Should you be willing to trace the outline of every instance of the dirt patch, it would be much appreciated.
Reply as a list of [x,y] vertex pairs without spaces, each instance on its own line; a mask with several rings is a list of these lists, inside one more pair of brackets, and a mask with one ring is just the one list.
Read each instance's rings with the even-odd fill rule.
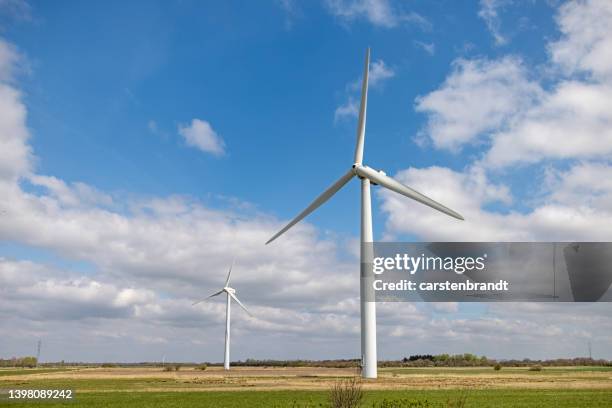
[[[240,390],[327,390],[339,377],[350,377],[359,374],[355,369],[318,368],[314,367],[282,368],[236,367],[227,372],[220,367],[210,367],[204,371],[188,368],[184,368],[177,372],[167,372],[159,368],[87,368],[70,371],[0,377],[0,388],[3,381],[18,381],[26,385],[28,381],[63,380],[69,385],[72,380],[109,380],[107,387],[104,382],[90,390],[85,383],[79,392],[112,390],[131,391],[155,391]],[[390,370],[381,370],[377,380],[364,380],[363,388],[373,390],[433,389],[473,388],[478,389],[502,388],[507,389],[612,389],[612,376],[611,372],[585,371],[569,368],[533,373],[526,370],[515,369],[499,372],[483,373],[483,369],[454,369],[409,370],[396,371]],[[127,387],[117,387],[117,380],[143,380],[139,381],[126,382]]]

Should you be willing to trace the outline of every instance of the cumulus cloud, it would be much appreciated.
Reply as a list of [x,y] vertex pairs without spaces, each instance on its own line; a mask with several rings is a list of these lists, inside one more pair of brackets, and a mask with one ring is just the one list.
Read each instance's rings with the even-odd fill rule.
[[553,61],[560,66],[568,73],[582,72],[600,80],[604,79],[609,80],[612,73],[612,33],[610,29],[610,23],[612,19],[612,4],[605,0],[569,1],[560,8],[556,20],[562,35],[559,40],[550,44],[550,50]]
[[202,151],[218,156],[225,154],[225,144],[223,140],[213,129],[209,122],[200,119],[194,118],[190,124],[180,124],[178,127],[178,132],[185,140],[188,146],[194,147]]
[[360,19],[364,19],[373,25],[388,28],[392,28],[404,23],[416,25],[426,29],[431,28],[431,23],[422,16],[415,12],[405,12],[394,7],[389,0],[325,0],[325,3],[330,13],[343,21],[348,22]]
[[134,314],[134,306],[151,301],[155,296],[153,292],[145,289],[127,288],[121,288],[109,283],[105,283],[83,276],[69,276],[64,272],[28,261],[17,261],[0,258],[0,282],[2,282],[2,306],[0,310],[0,315],[17,310],[20,316],[38,320],[50,319],[55,320],[72,320],[81,318],[130,316]]
[[[427,207],[411,202],[396,194],[382,190],[383,210],[389,215],[386,227],[391,235],[412,233],[427,241],[559,241],[606,241],[612,238],[612,219],[609,209],[599,207],[611,197],[607,184],[598,183],[598,190],[589,185],[582,185],[579,190],[571,180],[578,178],[585,180],[585,168],[581,165],[556,175],[558,179],[571,181],[564,182],[551,193],[543,197],[540,205],[525,213],[514,211],[503,213],[490,210],[489,205],[496,203],[509,204],[512,200],[507,186],[491,183],[481,168],[473,167],[463,172],[457,172],[446,168],[432,167],[421,169],[410,168],[395,175],[399,180],[458,211],[465,217],[465,221],[456,221]],[[595,169],[589,168],[591,181],[595,178],[609,173],[610,168],[600,165]],[[576,201],[572,199],[581,193],[586,193],[591,197]],[[598,211],[589,205],[593,199],[599,204]]]
[[[428,114],[427,125],[416,135],[419,142],[431,140],[436,147],[458,151],[463,144],[485,141],[491,147],[483,156],[483,164],[489,167],[505,167],[517,163],[536,163],[546,159],[582,159],[603,158],[612,153],[612,105],[609,55],[612,48],[612,37],[607,29],[612,22],[609,2],[592,0],[583,2],[570,2],[560,7],[556,18],[561,34],[559,39],[549,43],[550,59],[544,67],[529,72],[519,58],[507,56],[497,60],[456,60],[450,75],[439,89],[416,99],[416,110]],[[538,75],[539,72],[558,73],[552,77]]]
[[612,154],[612,84],[595,84],[569,80],[560,83],[543,97],[540,102],[513,119],[509,127],[492,134],[492,146],[485,156],[484,161],[489,167],[504,167],[516,163],[535,163],[545,159],[604,158]]
[[416,101],[416,111],[428,114],[427,124],[416,137],[422,143],[428,138],[432,141],[435,147],[457,150],[464,144],[478,142],[481,137],[495,130],[509,125],[510,120],[523,111],[527,109],[539,99],[542,91],[539,85],[529,80],[526,68],[518,57],[506,57],[500,60],[478,59],[474,60],[458,59],[453,64],[451,73],[440,88],[424,96],[418,97]]

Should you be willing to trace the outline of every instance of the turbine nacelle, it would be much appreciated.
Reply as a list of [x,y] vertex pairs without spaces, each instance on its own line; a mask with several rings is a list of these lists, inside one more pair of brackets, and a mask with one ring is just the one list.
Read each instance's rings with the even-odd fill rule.
[[244,310],[251,316],[253,316],[246,307],[239,300],[236,295],[236,290],[228,285],[229,284],[234,263],[234,261],[232,261],[226,280],[222,289],[212,294],[206,298],[193,303],[193,305],[203,302],[211,298],[219,295],[225,292],[227,294],[228,298],[233,300]]
[[361,179],[367,178],[369,179],[371,184],[375,185],[379,184],[375,182],[369,178],[365,175],[365,171],[361,169],[365,168],[377,172],[383,176],[387,176],[385,172],[381,170],[375,170],[367,166],[361,165],[363,164],[357,164],[357,163],[352,166],[354,174]]

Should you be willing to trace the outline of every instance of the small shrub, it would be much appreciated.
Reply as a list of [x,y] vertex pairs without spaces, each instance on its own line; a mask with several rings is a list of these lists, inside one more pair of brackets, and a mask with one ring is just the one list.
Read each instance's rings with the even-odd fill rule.
[[542,366],[540,365],[534,365],[529,368],[529,371],[534,371],[538,372],[543,370]]
[[104,368],[112,368],[117,366],[116,364],[112,363],[105,363],[101,364],[101,367]]
[[207,364],[201,364],[197,366],[196,369],[201,371],[205,371],[207,368]]
[[331,388],[329,396],[330,406],[333,408],[356,408],[360,406],[363,399],[363,394],[361,381],[356,377],[345,380],[338,380]]
[[446,408],[463,408],[466,406],[467,400],[467,394],[468,393],[464,392],[458,396],[454,398],[448,398],[446,402]]
[[163,367],[163,371],[170,372],[168,371],[173,371],[173,367],[169,365],[167,365]]
[[502,368],[501,364],[497,363],[496,365],[495,363],[494,370],[496,371],[500,371]]
[[181,369],[181,365],[180,364],[176,364],[174,367],[175,372],[176,371],[179,371]]

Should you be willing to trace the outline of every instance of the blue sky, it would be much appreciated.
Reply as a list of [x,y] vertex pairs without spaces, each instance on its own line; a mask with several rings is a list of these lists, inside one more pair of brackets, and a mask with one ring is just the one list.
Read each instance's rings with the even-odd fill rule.
[[[467,216],[462,224],[398,197],[376,190],[374,204],[375,239],[418,240],[610,240],[612,153],[609,46],[612,12],[605,1],[565,2],[520,2],[509,0],[434,3],[425,1],[353,0],[230,2],[32,2],[0,0],[0,104],[5,108],[1,118],[0,187],[7,198],[0,222],[0,277],[7,302],[0,302],[0,316],[24,329],[0,341],[10,354],[26,353],[28,338],[45,338],[52,359],[152,359],[163,353],[185,360],[218,358],[222,338],[201,327],[220,327],[219,304],[189,306],[192,300],[215,289],[235,252],[243,270],[242,297],[257,312],[253,319],[238,315],[235,330],[257,341],[237,347],[236,358],[352,357],[358,350],[358,314],[355,245],[359,230],[358,183],[353,182],[294,231],[267,248],[262,243],[352,165],[356,125],[355,106],[366,47],[373,48],[364,161]],[[384,359],[429,352],[477,352],[503,358],[574,356],[589,339],[595,350],[612,350],[612,326],[607,305],[526,305],[522,307],[394,304],[379,307],[379,341]],[[194,357],[172,333],[181,332],[199,351]],[[61,346],[78,338],[71,354]],[[504,354],[491,345],[508,341]],[[536,338],[532,332],[539,327],[546,333]],[[116,344],[114,355],[104,344]]]

